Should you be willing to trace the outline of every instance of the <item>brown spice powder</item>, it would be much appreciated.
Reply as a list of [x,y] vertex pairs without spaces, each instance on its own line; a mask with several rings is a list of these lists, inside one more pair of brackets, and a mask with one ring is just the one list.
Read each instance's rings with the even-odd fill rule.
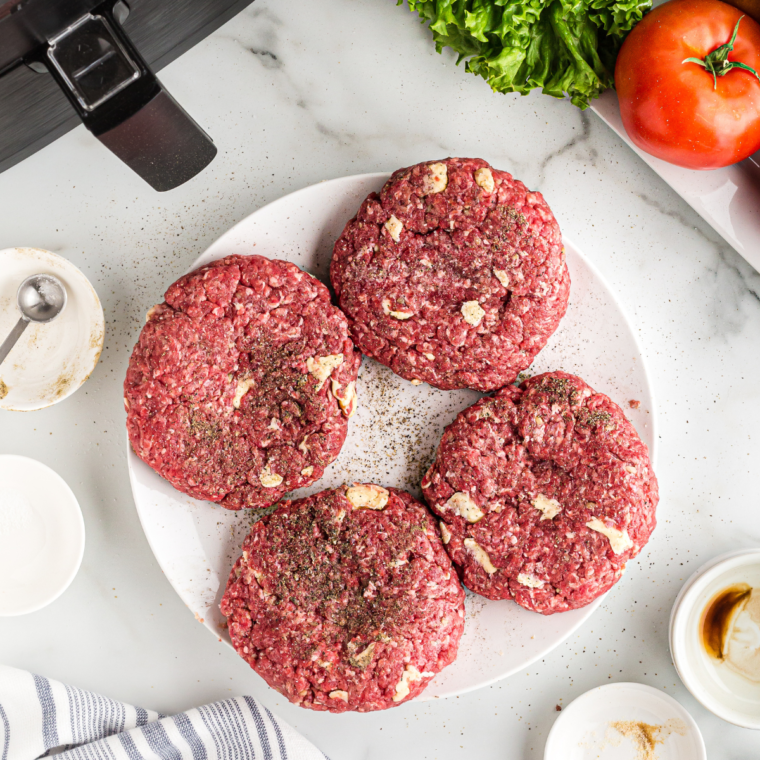
[[623,737],[630,739],[636,751],[635,760],[657,760],[656,745],[663,744],[664,740],[673,732],[684,735],[686,730],[685,725],[679,720],[672,719],[663,724],[654,725],[641,721],[618,721],[610,723],[610,727],[616,731]]
[[618,731],[622,736],[631,739],[637,751],[636,760],[656,760],[655,745],[663,743],[659,736],[662,726],[634,721],[618,721],[611,724],[611,727]]

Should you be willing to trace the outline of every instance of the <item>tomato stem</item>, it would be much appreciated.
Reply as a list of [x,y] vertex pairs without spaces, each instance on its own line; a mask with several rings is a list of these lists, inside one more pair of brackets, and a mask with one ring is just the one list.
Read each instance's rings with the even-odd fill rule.
[[743,63],[727,60],[729,53],[732,52],[740,24],[745,15],[742,15],[737,22],[730,40],[726,43],[718,47],[710,53],[703,59],[692,57],[686,58],[682,63],[688,62],[697,64],[702,67],[713,76],[714,82],[714,89],[717,89],[717,76],[724,76],[730,71],[734,69],[741,69],[750,72],[760,81],[760,75],[753,68]]

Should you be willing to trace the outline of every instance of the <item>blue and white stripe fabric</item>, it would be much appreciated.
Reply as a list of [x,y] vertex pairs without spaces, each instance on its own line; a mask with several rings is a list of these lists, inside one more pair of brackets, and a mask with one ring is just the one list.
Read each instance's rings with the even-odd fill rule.
[[277,718],[259,702],[247,696],[217,702],[170,717],[145,709],[128,705],[11,667],[0,665],[0,760],[32,760],[54,754],[60,760],[326,760],[325,756],[291,727]]

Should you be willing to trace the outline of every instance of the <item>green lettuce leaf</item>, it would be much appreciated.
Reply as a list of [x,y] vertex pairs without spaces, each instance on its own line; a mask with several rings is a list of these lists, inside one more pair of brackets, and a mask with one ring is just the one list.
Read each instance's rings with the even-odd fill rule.
[[625,36],[651,6],[650,0],[407,0],[411,10],[418,13],[423,23],[428,23],[439,53],[447,46],[459,54],[457,63],[464,61],[466,70],[484,78],[495,91],[527,93],[536,88],[558,99],[568,96],[575,105],[584,108],[606,88],[612,87],[615,59]]

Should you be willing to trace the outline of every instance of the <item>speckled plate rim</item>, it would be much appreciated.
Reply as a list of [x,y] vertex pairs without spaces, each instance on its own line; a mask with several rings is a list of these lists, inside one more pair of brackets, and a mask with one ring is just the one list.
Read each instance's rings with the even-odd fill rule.
[[672,662],[680,679],[695,699],[705,708],[726,722],[748,729],[760,730],[760,717],[755,721],[745,719],[745,714],[736,712],[711,696],[692,672],[685,649],[681,644],[685,635],[685,628],[694,604],[703,589],[717,577],[736,564],[742,564],[741,560],[754,556],[760,566],[760,547],[752,547],[725,553],[713,558],[696,570],[685,582],[678,594],[672,608],[669,621],[669,647]]
[[[391,172],[376,172],[338,177],[307,186],[277,199],[251,213],[231,227],[206,249],[192,264],[187,271],[192,271],[222,257],[222,251],[225,241],[247,227],[252,217],[265,209],[271,211],[271,207],[277,204],[289,205],[318,187],[326,187],[355,182],[376,180],[380,185],[391,176]],[[648,447],[652,464],[655,470],[658,456],[658,420],[656,403],[647,360],[639,340],[625,311],[608,283],[599,270],[567,237],[563,235],[563,240],[583,261],[618,311],[624,326],[641,362],[644,379],[643,389],[648,397],[651,417],[651,440]],[[539,661],[568,639],[583,625],[608,596],[604,594],[582,609],[584,613],[576,624],[567,628],[564,638],[553,642],[533,656],[524,660],[520,665],[499,673],[492,678],[482,679],[475,685],[454,691],[442,697],[424,692],[411,702],[431,701],[435,699],[459,696],[497,683],[519,672]],[[144,521],[141,506],[135,498],[137,511],[150,547],[159,564],[177,593],[184,600],[184,595],[172,578],[168,568],[162,558],[165,554],[155,543],[153,535]],[[130,458],[135,458],[126,435],[130,484],[134,495],[136,491],[137,477]],[[205,621],[204,625],[217,640],[232,648],[228,635],[222,635]]]
[[[699,756],[689,758],[689,760],[707,760],[706,748],[700,729],[692,716],[679,702],[667,693],[649,685],[635,682],[615,682],[596,687],[583,693],[562,710],[549,731],[544,750],[544,760],[563,760],[567,757],[566,746],[566,737],[558,738],[565,729],[568,719],[576,718],[576,725],[583,725],[585,715],[578,716],[577,713],[589,703],[598,698],[603,691],[606,697],[626,691],[637,694],[643,704],[656,699],[666,702],[685,723],[697,746]],[[560,746],[553,746],[559,742]]]
[[[98,365],[104,344],[105,336],[105,319],[101,301],[93,285],[80,269],[68,259],[56,253],[39,248],[21,246],[7,248],[0,250],[0,264],[4,254],[10,251],[21,251],[40,252],[57,260],[66,274],[79,281],[81,285],[89,290],[94,298],[94,304],[90,311],[91,329],[99,330],[100,338],[98,345],[91,348],[90,359],[86,364],[82,364],[76,382],[72,382],[63,393],[51,400],[17,406],[4,403],[4,399],[0,399],[0,410],[25,412],[36,411],[50,407],[66,399],[83,386]],[[6,337],[0,336],[0,342]],[[70,302],[72,295],[68,293]],[[67,309],[71,306],[69,302]]]

